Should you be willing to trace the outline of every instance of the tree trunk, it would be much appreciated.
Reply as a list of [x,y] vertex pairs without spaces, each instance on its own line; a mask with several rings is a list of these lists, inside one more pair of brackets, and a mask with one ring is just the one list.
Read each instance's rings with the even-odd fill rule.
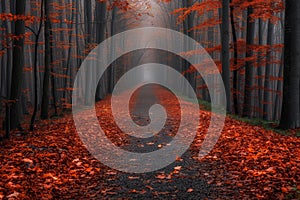
[[222,3],[222,23],[221,30],[222,52],[222,74],[223,80],[225,87],[226,92],[227,108],[227,112],[230,113],[231,111],[231,93],[230,74],[230,48],[229,44],[230,40],[229,31],[229,18],[230,8],[230,4],[229,0],[223,0]]
[[[114,84],[114,70],[116,66],[116,61],[113,61],[113,62],[109,68],[108,71],[108,88],[107,93],[111,93],[113,92]],[[113,8],[112,12],[111,29],[111,36],[115,35],[116,34],[115,25],[116,16],[117,12],[117,8]],[[117,49],[113,48],[111,54],[114,58],[116,53],[115,50]],[[114,41],[112,41],[112,46],[115,47]]]
[[84,2],[85,24],[86,43],[86,45],[90,44],[92,41],[92,15],[91,0],[85,0]]
[[[57,98],[56,89],[57,88],[56,85],[55,76],[53,75],[51,75],[51,79],[52,93],[53,102],[54,110],[55,114],[54,112],[54,116],[58,116],[58,107],[57,102],[58,102]],[[55,74],[55,71],[53,67],[51,67],[50,70],[52,74]],[[53,56],[53,54],[52,52],[51,54],[51,62],[52,64],[54,60]],[[51,53],[52,51],[52,50],[51,48]]]
[[[252,96],[253,76],[253,63],[251,60],[246,62],[245,71],[245,89],[244,96],[243,115],[245,117],[252,117]],[[253,55],[253,53],[251,47],[254,43],[255,33],[255,23],[252,21],[251,16],[252,12],[253,14],[253,9],[252,7],[248,7],[247,22],[246,47],[247,54],[246,52],[246,58],[250,59]]]
[[104,2],[96,1],[96,11],[95,9],[96,25],[95,27],[96,31],[96,43],[99,44],[104,41],[105,37],[106,21],[106,2]]
[[[280,92],[281,90],[282,92],[283,85],[283,81],[279,80],[278,82],[277,80],[277,92],[275,96],[276,96],[275,99],[275,105],[273,117],[273,121],[278,121],[280,118],[281,108],[282,96]],[[278,77],[283,77],[283,66],[285,65],[281,64],[280,65],[279,71],[278,73]],[[281,60],[283,60],[283,53],[282,56]]]
[[[264,91],[263,110],[263,119],[266,120],[272,120],[272,100],[271,89],[272,91],[270,76],[271,78],[271,67],[273,66],[271,63],[272,50],[270,48],[267,53],[266,60],[266,71],[265,76]],[[269,20],[268,28],[268,32],[267,45],[270,45],[271,47],[273,40],[273,34],[274,24]]]
[[[43,23],[43,21],[41,20],[38,28],[38,30],[35,34],[35,42],[34,61],[34,99],[34,109],[31,120],[30,127],[30,131],[33,131],[37,113],[38,111],[38,90],[38,55],[39,39]],[[41,14],[41,19],[45,16],[44,15],[44,11],[43,8],[44,0],[42,0],[41,5],[41,10],[40,8]]]
[[[194,39],[194,31],[190,30],[193,27],[194,13],[190,13],[187,17],[187,18],[184,22],[184,34],[188,36],[193,39]],[[188,72],[187,74],[186,72],[186,77],[190,84],[193,89],[196,90],[195,72]],[[183,3],[183,7],[188,8],[192,6],[192,1],[190,0],[184,0]],[[190,68],[191,67],[189,62],[185,61],[183,62],[184,66],[183,70],[189,70]],[[189,49],[187,41],[184,41],[184,44],[187,49]],[[186,85],[185,88],[187,87]],[[190,95],[192,94],[187,94]]]
[[[105,37],[106,23],[106,12],[106,2],[102,2],[96,1],[95,19],[96,19],[95,31],[96,37],[96,43],[99,44],[104,41]],[[106,89],[104,89],[106,84],[104,78],[102,78],[99,83],[98,88],[97,86],[96,99],[97,101],[103,99],[106,94]],[[105,72],[104,76],[106,74]]]
[[[85,29],[85,52],[88,53],[87,50],[88,48],[89,50],[89,45],[91,44],[92,40],[91,35],[92,37],[92,23],[91,0],[85,0],[84,3],[84,17],[85,25],[84,23]],[[93,100],[93,99],[90,98],[92,79],[93,79],[93,75],[90,69],[86,69],[86,75],[85,82],[86,80],[85,90],[86,94],[85,97],[85,101],[86,105],[91,105]]]
[[[20,123],[22,115],[21,112],[21,101],[22,85],[23,78],[24,56],[24,40],[25,26],[25,22],[22,20],[17,20],[15,23],[14,31],[14,35],[20,38],[13,41],[13,59],[11,89],[10,99],[15,102],[12,104],[10,112],[10,116],[11,128],[14,129],[18,127],[20,128],[21,127]],[[26,1],[16,1],[16,15],[25,15]]]
[[[259,117],[263,116],[263,107],[264,109],[263,99],[264,93],[262,88],[264,84],[263,79],[263,67],[265,67],[264,64],[266,62],[262,62],[265,60],[262,57],[262,53],[261,50],[258,54],[258,58],[257,60],[258,66],[257,70],[258,80],[258,92],[259,114],[258,112]],[[264,45],[264,23],[263,19],[259,19],[259,28],[258,33],[259,41],[259,45]]]
[[[235,23],[234,16],[234,7],[232,6],[230,6],[230,15],[231,21],[232,35],[234,51],[233,63],[234,67],[237,67],[238,61],[238,55],[237,36]],[[233,78],[232,82],[233,86],[233,102],[234,114],[238,115],[239,114],[238,97],[239,90],[238,89],[238,69],[234,69],[233,72]],[[231,0],[230,2],[232,2]]]
[[[12,53],[12,52],[10,48],[7,48],[6,51],[6,65],[4,62],[4,57],[1,59],[3,59],[3,63],[2,67],[4,67],[0,70],[4,70],[0,73],[3,73],[2,81],[4,81],[1,83],[5,91],[2,90],[0,91],[5,93],[6,100],[10,98],[10,87],[9,87],[11,83],[10,84],[11,72],[10,74],[12,59],[11,61]],[[5,105],[5,121],[3,122],[3,126],[5,126],[5,137],[8,138],[10,137],[10,103],[7,102]],[[2,26],[2,28],[4,28],[7,35],[10,33],[7,21],[3,21]],[[3,1],[2,2],[2,13],[5,13],[6,8],[6,4],[5,0]],[[6,41],[8,45],[10,42],[10,40],[7,36]]]
[[45,18],[45,28],[44,32],[45,48],[45,60],[43,86],[43,91],[41,107],[41,119],[48,119],[49,115],[48,116],[49,100],[49,93],[50,77],[50,73],[51,53],[51,49],[50,39],[51,41],[50,28],[51,24],[49,16],[50,16],[49,10],[51,6],[49,0],[44,0]]
[[284,50],[285,57],[284,61],[285,65],[284,74],[283,105],[281,118],[280,127],[284,129],[296,128],[300,127],[300,64],[300,4],[300,0],[286,0],[285,23],[285,52]]

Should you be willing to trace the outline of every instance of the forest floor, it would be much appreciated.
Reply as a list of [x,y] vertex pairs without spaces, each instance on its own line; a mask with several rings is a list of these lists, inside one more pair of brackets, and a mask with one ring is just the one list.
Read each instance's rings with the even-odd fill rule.
[[[300,137],[281,135],[261,127],[252,125],[227,117],[222,134],[214,148],[206,157],[198,160],[198,153],[210,122],[210,111],[200,110],[201,122],[195,140],[186,153],[172,164],[155,172],[140,174],[134,174],[117,171],[106,166],[92,156],[84,146],[76,132],[75,127],[71,113],[61,118],[42,121],[38,121],[35,131],[24,135],[14,131],[11,138],[0,143],[0,199],[156,199],[300,199]],[[115,145],[131,151],[146,152],[156,150],[164,145],[172,138],[178,119],[176,114],[171,114],[162,133],[157,135],[154,142],[148,141],[137,141],[122,132],[115,126],[110,107],[110,96],[96,104],[96,111],[101,127],[106,130],[106,135]],[[171,113],[178,113],[178,103],[176,98],[169,98],[173,95],[168,91],[161,88],[152,88],[157,97],[142,102],[150,105],[154,102],[160,102]],[[141,101],[139,97],[143,92],[133,97],[133,115],[143,115],[145,107],[140,105]],[[83,120],[89,120],[90,111],[83,111]],[[146,115],[136,119],[142,124],[148,119]]]

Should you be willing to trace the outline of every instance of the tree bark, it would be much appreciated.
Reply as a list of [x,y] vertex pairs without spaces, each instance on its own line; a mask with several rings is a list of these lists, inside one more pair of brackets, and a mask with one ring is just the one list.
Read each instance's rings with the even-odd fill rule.
[[[262,52],[259,52],[258,55],[257,63],[258,63],[257,73],[258,77],[258,83],[259,89],[258,87],[258,92],[259,114],[258,112],[259,117],[263,116],[264,115],[263,112],[264,106],[263,101],[264,93],[262,88],[264,84],[263,77],[264,76],[263,71],[264,66],[265,62],[263,62],[264,60],[262,57]],[[263,19],[259,19],[259,28],[258,33],[259,41],[259,45],[264,45],[264,23]]]
[[[188,36],[193,39],[194,39],[194,32],[193,30],[189,30],[193,27],[194,19],[194,13],[190,13],[187,17],[187,18],[184,22],[184,34]],[[186,72],[186,77],[190,84],[193,89],[196,90],[195,72],[188,72],[187,74]],[[183,3],[183,7],[188,8],[192,6],[192,1],[190,0],[184,0]],[[184,66],[183,70],[189,70],[190,68],[191,67],[189,62],[185,61],[183,62]],[[189,49],[187,41],[184,41],[184,45],[185,45],[187,49]],[[187,94],[190,95],[192,94]],[[186,85],[185,87],[187,87]]]
[[[237,39],[237,35],[235,22],[234,15],[234,7],[232,6],[230,6],[230,12],[231,24],[232,34],[233,46],[234,50],[233,63],[234,67],[237,67],[238,61],[238,52]],[[233,88],[233,104],[234,114],[238,115],[239,114],[238,97],[239,90],[238,89],[238,69],[234,69],[233,72],[233,78],[232,82]],[[230,2],[232,2],[231,0]]]
[[[39,39],[43,23],[43,21],[41,20],[38,28],[38,30],[35,34],[35,41],[34,60],[34,98],[34,109],[31,120],[30,127],[30,131],[33,131],[37,113],[38,111],[38,90],[38,55]],[[40,8],[41,14],[41,19],[45,16],[44,15],[44,11],[43,7],[44,3],[44,0],[42,0],[41,5],[41,10]]]
[[[264,91],[263,110],[263,119],[266,120],[272,120],[272,97],[271,92],[272,88],[271,85],[271,81],[270,79],[272,70],[271,69],[273,65],[271,63],[272,50],[270,48],[267,53],[266,60],[266,71],[265,76]],[[274,24],[269,20],[268,28],[267,45],[271,46],[273,42],[273,34]]]
[[[21,100],[22,86],[23,78],[24,56],[24,40],[25,26],[25,22],[22,20],[17,20],[15,23],[14,31],[14,35],[19,38],[13,41],[13,59],[11,89],[10,99],[15,102],[12,104],[10,112],[10,123],[12,129],[14,129],[18,127],[20,128],[21,119],[22,115],[21,106]],[[16,6],[15,4],[16,11],[16,15],[25,15],[26,1],[16,1]]]
[[[245,71],[245,89],[244,96],[243,115],[245,117],[252,117],[252,96],[253,76],[253,65],[251,60],[246,62]],[[253,55],[253,53],[251,47],[254,43],[255,33],[255,23],[252,21],[251,16],[252,12],[253,14],[253,9],[252,7],[248,7],[247,22],[246,47],[247,54],[246,52],[246,58],[250,59]]]
[[[85,25],[84,23],[85,31],[85,52],[88,53],[87,50],[92,41],[92,23],[91,0],[85,0],[84,3],[84,17]],[[93,75],[90,69],[86,69],[86,77],[85,79],[86,83],[85,87],[85,91],[87,95],[85,95],[85,101],[86,105],[91,105],[93,100],[93,99],[90,98],[92,79],[93,79]]]
[[230,113],[231,111],[231,98],[230,69],[230,48],[229,44],[230,40],[229,31],[230,4],[229,0],[223,0],[222,3],[222,23],[221,30],[222,52],[222,74],[223,80],[225,87],[226,92],[227,108],[227,112]]
[[300,127],[300,0],[286,0],[285,23],[285,48],[284,52],[285,56],[284,61],[285,65],[284,72],[284,76],[283,103],[281,119],[280,126],[283,129],[287,129],[296,128]]
[[49,10],[51,6],[49,0],[44,0],[45,20],[44,41],[45,39],[45,61],[44,72],[43,87],[43,91],[41,107],[41,119],[48,119],[49,115],[48,113],[49,103],[49,93],[50,77],[50,73],[51,53],[51,46],[50,42],[51,38],[50,31],[51,24],[49,16],[50,16]]
[[[11,73],[10,73],[12,61],[11,59],[12,55],[12,52],[10,48],[7,48],[6,51],[6,64],[3,62],[5,61],[3,57],[2,60],[3,58],[2,72],[4,76],[2,79],[3,82],[1,83],[3,86],[5,91],[0,90],[3,92],[7,95],[5,95],[6,99],[9,99],[10,97],[10,85]],[[3,126],[5,126],[5,137],[8,138],[10,137],[10,103],[7,102],[5,105],[5,121],[3,122]],[[2,29],[3,27],[6,31],[4,32],[8,35],[10,33],[7,21],[4,21],[2,24]],[[2,12],[4,13],[6,8],[6,4],[5,0],[3,1],[2,2]],[[7,36],[6,41],[8,45],[10,42],[10,40]]]
[[[111,93],[113,92],[114,84],[114,70],[116,66],[115,63],[117,61],[114,61],[111,65],[108,70],[108,88],[107,93]],[[111,34],[112,37],[115,33],[116,32],[115,28],[114,24],[115,25],[116,16],[117,12],[117,8],[113,8],[112,13]],[[114,46],[115,47],[114,41],[112,41],[112,46],[113,46],[111,54],[114,58],[116,53],[115,50]]]
[[[95,31],[96,37],[96,43],[99,44],[104,41],[105,37],[106,24],[107,20],[106,19],[107,15],[106,2],[102,2],[96,1],[95,19],[96,19]],[[105,86],[106,88],[106,83],[104,83],[108,80],[103,80],[106,78],[102,78],[99,83],[96,94],[96,101],[103,99],[105,96],[106,91]],[[103,75],[106,76],[106,73]]]

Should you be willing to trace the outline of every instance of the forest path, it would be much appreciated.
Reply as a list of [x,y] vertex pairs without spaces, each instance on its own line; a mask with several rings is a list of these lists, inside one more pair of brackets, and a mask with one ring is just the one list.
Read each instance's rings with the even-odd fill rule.
[[[194,152],[190,148],[181,158],[170,165],[160,170],[153,172],[141,174],[137,174],[119,173],[117,177],[108,184],[118,185],[119,191],[115,197],[121,198],[148,199],[158,198],[163,199],[212,199],[216,198],[220,195],[214,186],[210,186],[201,174],[211,169],[203,163],[199,163],[192,158],[192,154],[196,155],[197,152]],[[150,121],[149,114],[149,110],[152,105],[157,104],[163,105],[166,109],[168,116],[167,122],[161,132],[152,137],[145,139],[140,139],[133,137],[129,137],[127,143],[123,148],[129,151],[143,153],[156,151],[161,147],[169,143],[172,139],[177,129],[177,125],[180,121],[175,117],[174,113],[170,113],[171,109],[180,109],[176,97],[169,90],[157,85],[146,85],[136,91],[132,98],[131,110],[131,115],[135,122],[141,125],[147,125]]]
[[[200,128],[194,141],[186,153],[169,166],[151,173],[137,174],[121,172],[106,166],[92,156],[84,146],[76,131],[71,113],[62,118],[38,121],[35,132],[24,135],[14,132],[11,138],[0,143],[0,199],[12,197],[19,199],[281,199],[296,190],[292,188],[300,188],[300,170],[299,166],[300,144],[300,139],[292,136],[283,136],[256,126],[250,125],[228,117],[222,134],[214,148],[205,158],[199,160],[197,155],[210,122],[210,111],[199,110],[201,121]],[[147,152],[159,149],[159,145],[167,144],[176,131],[177,113],[179,109],[177,100],[168,90],[155,86],[145,86],[142,90],[138,91],[133,95],[131,108],[133,117],[140,123],[147,123],[148,107],[155,102],[159,103],[165,107],[169,115],[164,129],[150,140],[138,141],[121,132],[117,127],[111,114],[110,103],[110,96],[96,104],[96,111],[99,123],[106,133],[107,138],[121,148],[132,151],[141,152]],[[90,121],[93,112],[89,109],[81,112],[81,119],[83,123]],[[98,138],[93,137],[93,127],[99,126],[96,124],[91,127],[91,142],[97,142]],[[297,194],[294,192],[295,199]]]

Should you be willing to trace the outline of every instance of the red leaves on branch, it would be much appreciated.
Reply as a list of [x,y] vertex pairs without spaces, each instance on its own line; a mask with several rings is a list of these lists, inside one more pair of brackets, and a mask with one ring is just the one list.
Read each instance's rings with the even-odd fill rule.
[[254,20],[259,18],[264,20],[266,21],[270,19],[273,23],[275,23],[281,19],[276,15],[279,13],[283,11],[284,9],[284,1],[282,0],[233,0],[231,4],[235,9],[235,14],[239,15],[240,14],[249,7],[253,7],[253,13],[250,17]]
[[120,10],[127,11],[130,7],[129,1],[127,0],[114,0],[110,6],[108,6],[108,10],[111,10],[115,7],[119,8]]
[[35,16],[25,15],[15,15],[11,13],[0,13],[0,20],[4,21],[6,20],[11,21],[15,21],[20,20],[33,23],[34,22],[38,20],[39,19]]

